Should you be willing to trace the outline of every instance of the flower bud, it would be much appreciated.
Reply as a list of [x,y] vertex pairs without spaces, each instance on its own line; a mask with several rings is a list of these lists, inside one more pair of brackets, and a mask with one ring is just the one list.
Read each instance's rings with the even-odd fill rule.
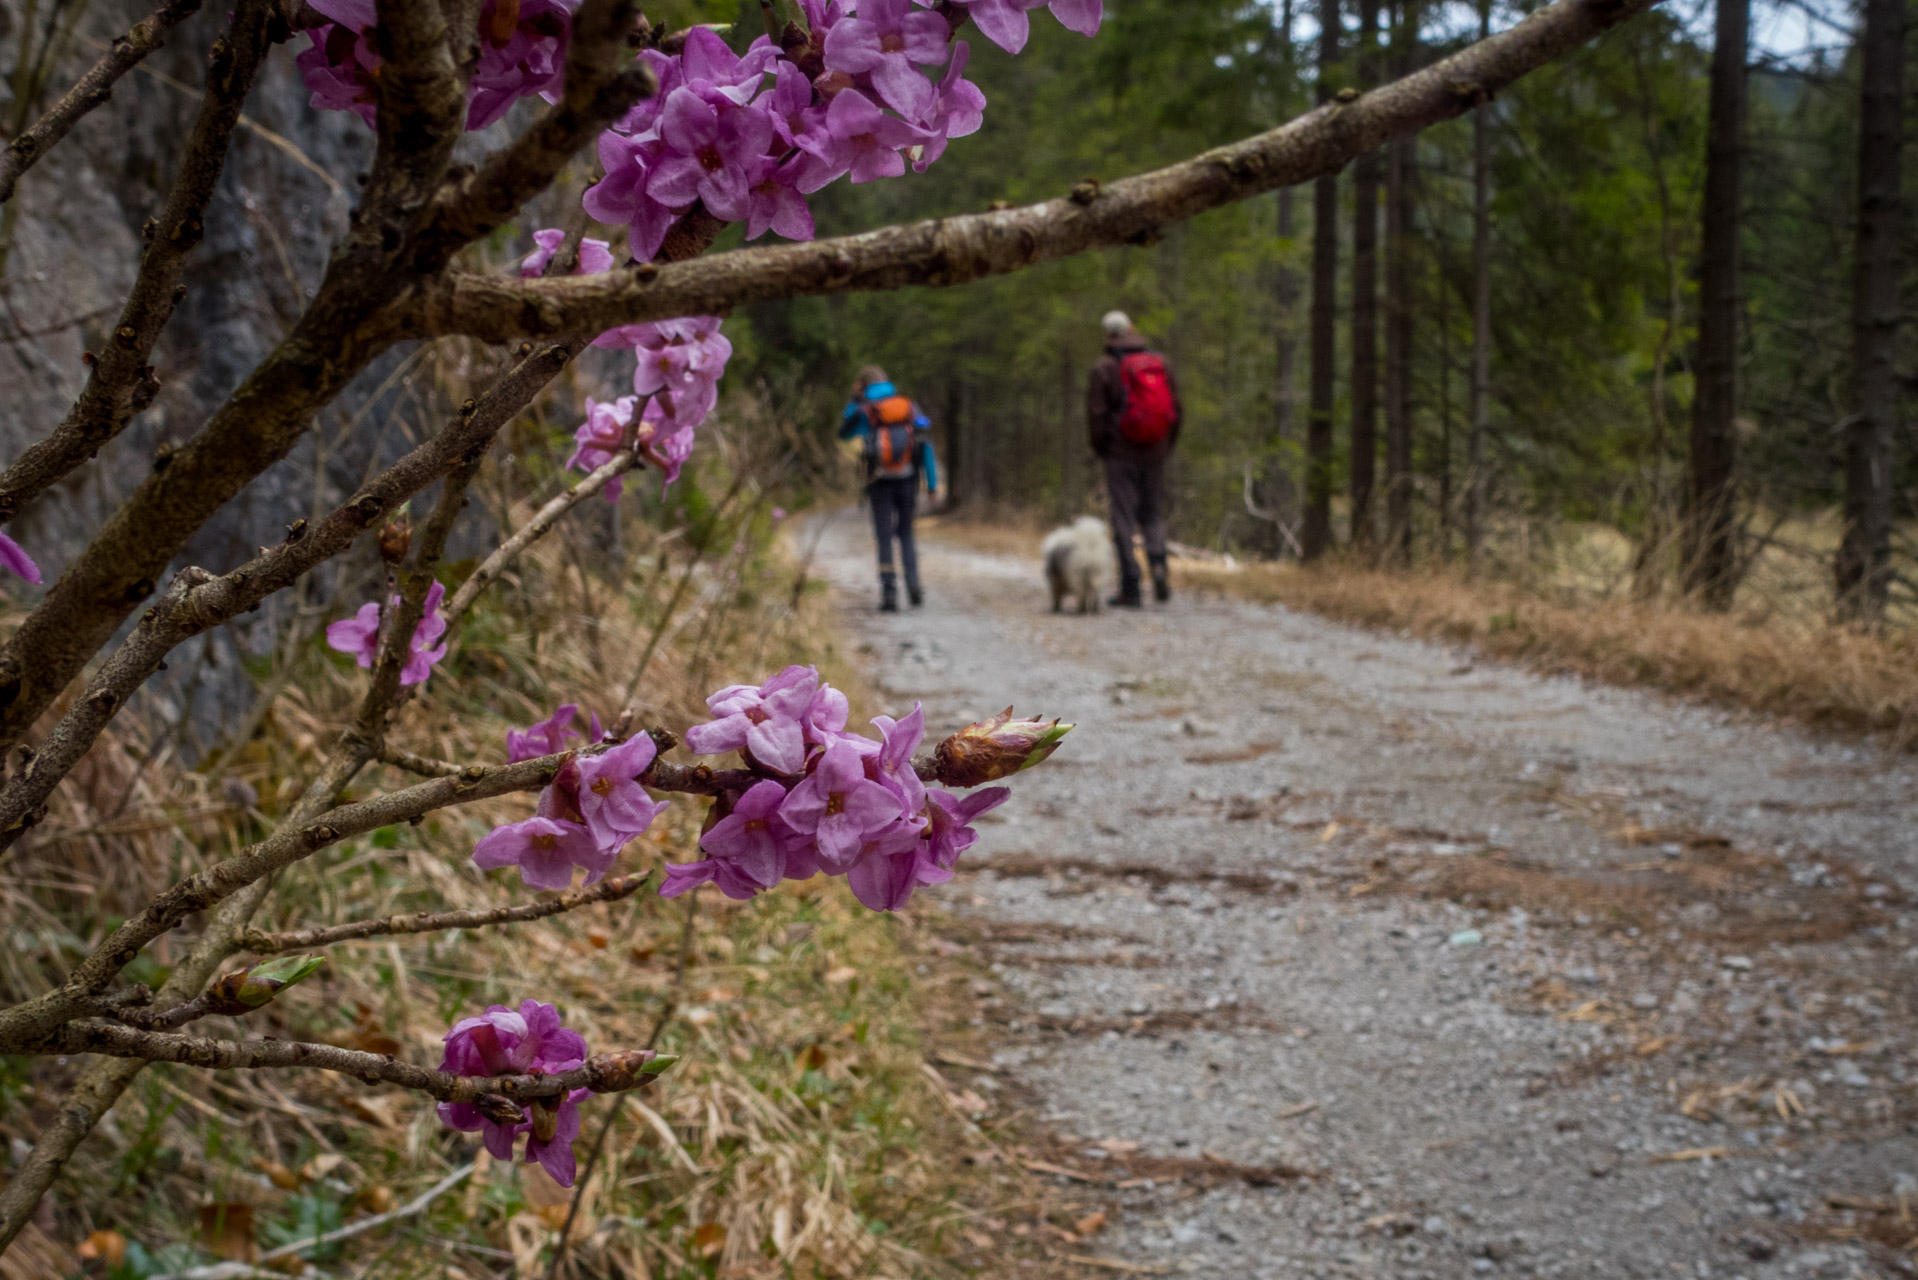
[[410,519],[407,508],[403,506],[380,530],[378,537],[378,546],[382,561],[390,566],[397,566],[404,560],[409,549],[411,532]]
[[950,787],[971,788],[1012,775],[1047,760],[1073,725],[1055,719],[1049,723],[1041,719],[1013,720],[1011,707],[986,721],[976,723],[942,741],[935,750],[938,781]]
[[531,1099],[527,1110],[531,1118],[533,1136],[540,1142],[552,1142],[556,1138],[559,1116],[559,1108],[563,1097],[557,1095]]
[[261,1007],[275,999],[283,990],[310,976],[325,965],[325,957],[316,955],[283,956],[223,975],[210,986],[207,993],[214,1012],[231,1016],[239,1016]]
[[679,1060],[677,1055],[660,1054],[650,1050],[632,1050],[599,1054],[589,1059],[586,1065],[590,1072],[589,1086],[596,1092],[617,1092],[633,1088],[647,1077],[657,1076]]
[[482,1116],[496,1124],[512,1126],[525,1122],[526,1116],[521,1104],[500,1094],[487,1093],[475,1100],[475,1106]]

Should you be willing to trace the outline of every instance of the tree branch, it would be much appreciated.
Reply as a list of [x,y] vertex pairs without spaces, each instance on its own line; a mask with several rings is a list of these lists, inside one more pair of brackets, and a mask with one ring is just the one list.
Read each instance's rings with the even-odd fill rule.
[[[285,824],[266,839],[169,887],[137,915],[124,922],[55,990],[0,1012],[0,1046],[22,1044],[44,1036],[76,1014],[76,1001],[103,991],[116,973],[148,943],[196,913],[221,902],[242,889],[341,840],[412,819],[441,808],[518,791],[537,790],[549,784],[568,755],[562,753],[502,766],[468,766],[458,777],[438,779],[381,796],[328,809],[309,819]],[[363,763],[370,753],[351,752]]]
[[400,934],[414,934],[526,922],[569,912],[599,903],[620,901],[640,891],[651,877],[647,875],[614,877],[592,886],[563,892],[545,900],[519,906],[432,913],[405,914],[343,924],[280,932],[247,929],[240,938],[241,949],[263,954],[316,948],[359,939]]
[[170,29],[200,9],[202,0],[169,0],[115,41],[111,46],[65,95],[0,152],[0,205],[12,198],[21,175],[55,146],[83,116],[109,101],[114,84],[150,53],[161,47]]
[[526,548],[543,536],[569,511],[604,488],[608,483],[638,466],[640,461],[634,449],[622,448],[614,457],[591,473],[576,486],[550,500],[473,571],[448,600],[444,611],[450,627],[458,624],[483,591],[509,567]]
[[230,1040],[142,1030],[108,1022],[87,1020],[68,1024],[29,1050],[40,1055],[89,1053],[154,1062],[170,1062],[213,1070],[315,1068],[353,1076],[368,1084],[390,1083],[427,1094],[442,1102],[474,1103],[491,1094],[514,1101],[560,1096],[581,1087],[597,1093],[619,1092],[647,1084],[678,1058],[645,1049],[594,1055],[579,1068],[551,1074],[469,1077],[428,1069],[387,1056],[314,1043],[279,1040]]
[[1509,30],[1371,93],[1327,104],[1279,128],[1163,169],[1105,184],[1082,182],[1069,196],[1020,209],[941,219],[807,244],[747,249],[674,265],[559,279],[521,280],[452,272],[426,285],[402,318],[409,336],[456,333],[497,341],[572,332],[599,332],[621,324],[685,315],[722,313],[743,305],[795,297],[929,285],[948,286],[1018,270],[1095,248],[1153,242],[1168,225],[1217,207],[1329,173],[1391,138],[1457,116],[1526,73],[1648,8],[1656,0],[1557,0]]
[[[230,30],[214,42],[203,99],[182,155],[179,171],[163,210],[145,225],[146,246],[138,274],[110,341],[89,359],[92,366],[80,395],[56,430],[30,447],[0,474],[0,524],[14,518],[24,505],[95,454],[150,404],[160,385],[147,360],[184,292],[180,287],[188,257],[203,237],[204,209],[220,179],[233,131],[257,71],[275,40],[286,33],[272,0],[244,0],[235,10]],[[199,7],[199,0],[175,0],[140,24],[148,27],[176,8],[168,27]],[[97,74],[127,40],[125,36],[89,75]],[[12,185],[4,179],[5,161],[0,159],[0,201]],[[6,151],[7,156],[33,135],[29,132]],[[152,47],[157,47],[165,26],[152,33]],[[127,57],[122,73],[145,54]]]

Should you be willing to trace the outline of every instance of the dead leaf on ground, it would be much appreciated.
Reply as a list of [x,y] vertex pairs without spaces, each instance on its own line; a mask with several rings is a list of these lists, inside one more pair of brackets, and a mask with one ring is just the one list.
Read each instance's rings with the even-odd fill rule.
[[710,1259],[719,1254],[724,1248],[726,1237],[726,1230],[721,1224],[709,1221],[698,1227],[692,1237],[693,1245],[702,1257]]
[[257,1257],[252,1206],[244,1203],[224,1202],[198,1206],[198,1219],[200,1232],[209,1250],[218,1256],[232,1261],[250,1263]]
[[1123,1159],[1137,1153],[1141,1145],[1138,1141],[1108,1138],[1091,1144],[1102,1149],[1112,1158]]
[[304,1164],[299,1171],[299,1177],[306,1181],[317,1181],[339,1169],[345,1162],[345,1157],[338,1153],[327,1152],[316,1155]]
[[98,1230],[93,1232],[77,1247],[76,1252],[81,1259],[87,1261],[104,1260],[111,1267],[119,1267],[124,1260],[128,1243],[126,1237],[117,1231],[107,1230]]
[[839,985],[857,978],[859,972],[855,967],[848,965],[842,965],[832,969],[825,974],[825,981],[831,985]]
[[1705,1147],[1684,1149],[1668,1153],[1660,1153],[1650,1156],[1651,1162],[1681,1162],[1706,1159],[1731,1157],[1731,1149],[1724,1147]]
[[265,1176],[278,1189],[288,1191],[297,1190],[300,1185],[300,1177],[283,1164],[261,1157],[253,1160],[253,1167]]
[[1074,1232],[1082,1239],[1096,1235],[1106,1225],[1107,1215],[1103,1210],[1095,1210],[1074,1222]]

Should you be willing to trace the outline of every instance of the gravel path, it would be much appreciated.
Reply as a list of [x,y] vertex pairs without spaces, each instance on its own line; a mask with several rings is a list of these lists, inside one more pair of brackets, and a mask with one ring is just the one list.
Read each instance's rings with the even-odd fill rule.
[[935,733],[1012,703],[1079,723],[1056,759],[1024,782],[938,905],[955,911],[942,941],[991,963],[977,994],[1000,1072],[950,1072],[1000,1113],[1029,1104],[1057,1142],[1047,1161],[1094,1179],[1069,1184],[1110,1213],[1103,1232],[1058,1248],[1141,1272],[1209,1276],[1900,1276],[1918,1274],[1918,845],[1918,763],[1854,742],[1830,741],[1644,695],[1479,663],[1448,649],[1215,596],[1093,617],[1047,614],[1037,564],[926,539],[927,608],[894,618],[878,616],[864,523],[851,511],[816,524],[818,571],[832,581],[892,711],[923,698]]

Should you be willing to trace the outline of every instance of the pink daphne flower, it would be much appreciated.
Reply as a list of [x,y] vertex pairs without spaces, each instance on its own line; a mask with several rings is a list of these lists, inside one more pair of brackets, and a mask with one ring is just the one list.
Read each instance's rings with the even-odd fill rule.
[[589,831],[601,849],[615,852],[648,828],[667,804],[655,801],[638,781],[654,761],[658,749],[651,738],[642,732],[598,755],[589,755],[578,761],[578,807]]
[[795,665],[789,667],[758,688],[741,685],[730,686],[711,695],[707,701],[715,720],[688,729],[685,738],[688,749],[697,754],[714,754],[737,749],[754,765],[785,774],[796,774],[805,768],[808,742],[803,720],[821,686],[816,668]]
[[645,263],[655,258],[678,212],[684,211],[662,203],[646,192],[654,166],[666,152],[654,129],[632,138],[610,129],[601,134],[596,149],[606,177],[585,192],[581,203],[586,212],[601,223],[628,226],[628,246],[634,258]]
[[32,558],[17,542],[4,532],[0,532],[0,564],[29,583],[36,585],[42,584],[42,575]]
[[884,104],[915,120],[923,116],[933,107],[934,87],[915,64],[938,65],[946,60],[950,29],[945,19],[927,10],[913,8],[908,0],[862,0],[857,15],[837,23],[827,34],[824,45],[824,64],[832,70],[869,75],[874,90]]
[[738,797],[731,810],[703,835],[699,846],[711,856],[703,861],[668,865],[661,896],[677,897],[707,882],[713,882],[731,899],[746,900],[776,885],[783,878],[809,878],[817,869],[817,860],[805,851],[810,842],[787,823],[779,812],[788,792],[777,780],[761,780]]
[[[586,398],[586,420],[575,432],[576,448],[567,461],[567,467],[589,473],[610,462],[627,439],[627,430],[632,421],[638,397],[628,396],[609,402]],[[617,503],[623,491],[622,477],[615,477],[605,487],[604,492],[609,502]]]
[[955,44],[951,63],[937,89],[933,108],[922,123],[933,135],[921,148],[914,165],[915,171],[922,173],[943,155],[951,138],[968,136],[981,128],[986,99],[976,85],[964,79],[962,74],[969,61],[970,52],[968,42],[960,41]]
[[[562,1026],[557,1010],[551,1005],[527,999],[516,1010],[504,1005],[490,1006],[483,1015],[459,1021],[444,1038],[445,1047],[440,1071],[470,1077],[560,1073],[583,1065],[588,1051],[582,1036]],[[556,1121],[549,1137],[541,1137],[533,1120],[505,1124],[484,1115],[474,1103],[440,1103],[436,1109],[443,1123],[460,1132],[481,1132],[487,1149],[496,1159],[511,1162],[519,1135],[529,1134],[524,1161],[539,1164],[562,1186],[571,1186],[576,1173],[572,1145],[580,1130],[578,1103],[591,1092],[580,1088],[558,1100]]]
[[927,833],[929,858],[934,865],[949,872],[961,855],[977,841],[978,833],[969,824],[979,816],[1003,804],[1011,794],[1009,788],[998,786],[981,789],[962,797],[940,789],[928,789],[924,812],[929,824]]
[[483,129],[500,119],[518,98],[536,93],[555,102],[563,86],[565,51],[571,35],[572,16],[580,0],[486,0],[479,21],[479,58],[469,86],[469,111],[466,127],[469,131]]
[[907,826],[906,813],[897,794],[868,777],[860,750],[844,738],[827,747],[809,776],[792,790],[781,806],[781,815],[793,829],[816,840],[822,868],[831,873],[846,871],[875,844],[888,849],[898,827]]
[[[424,615],[416,627],[409,646],[409,655],[401,673],[400,682],[403,687],[422,683],[430,676],[432,667],[448,653],[448,644],[433,645],[446,633],[448,624],[439,611],[445,592],[444,585],[434,580],[427,594]],[[355,657],[360,667],[370,669],[376,664],[380,650],[381,606],[375,601],[360,606],[354,617],[329,624],[326,634],[329,647]],[[388,602],[393,609],[399,606],[399,597],[395,596]]]
[[1056,18],[1069,29],[1086,36],[1095,35],[1101,24],[1103,13],[1103,0],[952,0],[966,11],[986,37],[1010,53],[1020,53],[1029,37],[1028,12],[1042,6],[1049,7]]
[[[521,262],[520,274],[524,279],[541,277],[564,241],[567,233],[557,227],[535,231],[533,237],[537,248]],[[583,237],[578,252],[578,262],[573,274],[595,274],[611,270],[616,263],[608,241]]]
[[[550,719],[535,724],[524,730],[508,729],[506,736],[508,764],[564,751],[566,740],[580,738],[581,734],[571,728],[579,709],[577,704],[562,704]],[[598,742],[603,734],[595,714],[592,718],[592,742]]]
[[854,184],[903,175],[906,166],[899,149],[926,144],[934,135],[906,121],[887,115],[857,90],[847,89],[834,96],[825,116],[822,138],[815,138],[809,143],[816,157],[802,189],[816,191],[849,170]]
[[659,130],[667,151],[652,168],[644,187],[648,196],[664,205],[679,209],[699,199],[713,216],[729,223],[746,220],[749,190],[772,161],[766,155],[775,135],[771,119],[760,109],[740,106],[722,97],[717,105],[706,100],[691,83],[671,93],[661,114]]
[[580,811],[581,766],[575,758],[564,763],[556,780],[543,791],[534,817],[497,827],[477,843],[472,857],[475,865],[488,870],[517,865],[524,883],[535,889],[570,889],[575,865],[586,870],[585,884],[598,883],[616,860],[623,841],[608,848],[595,837]]
[[311,45],[294,59],[310,94],[309,106],[325,110],[352,110],[371,128],[377,117],[377,76],[381,61],[368,35],[378,21],[373,0],[316,0],[312,8],[331,21],[306,32]]

